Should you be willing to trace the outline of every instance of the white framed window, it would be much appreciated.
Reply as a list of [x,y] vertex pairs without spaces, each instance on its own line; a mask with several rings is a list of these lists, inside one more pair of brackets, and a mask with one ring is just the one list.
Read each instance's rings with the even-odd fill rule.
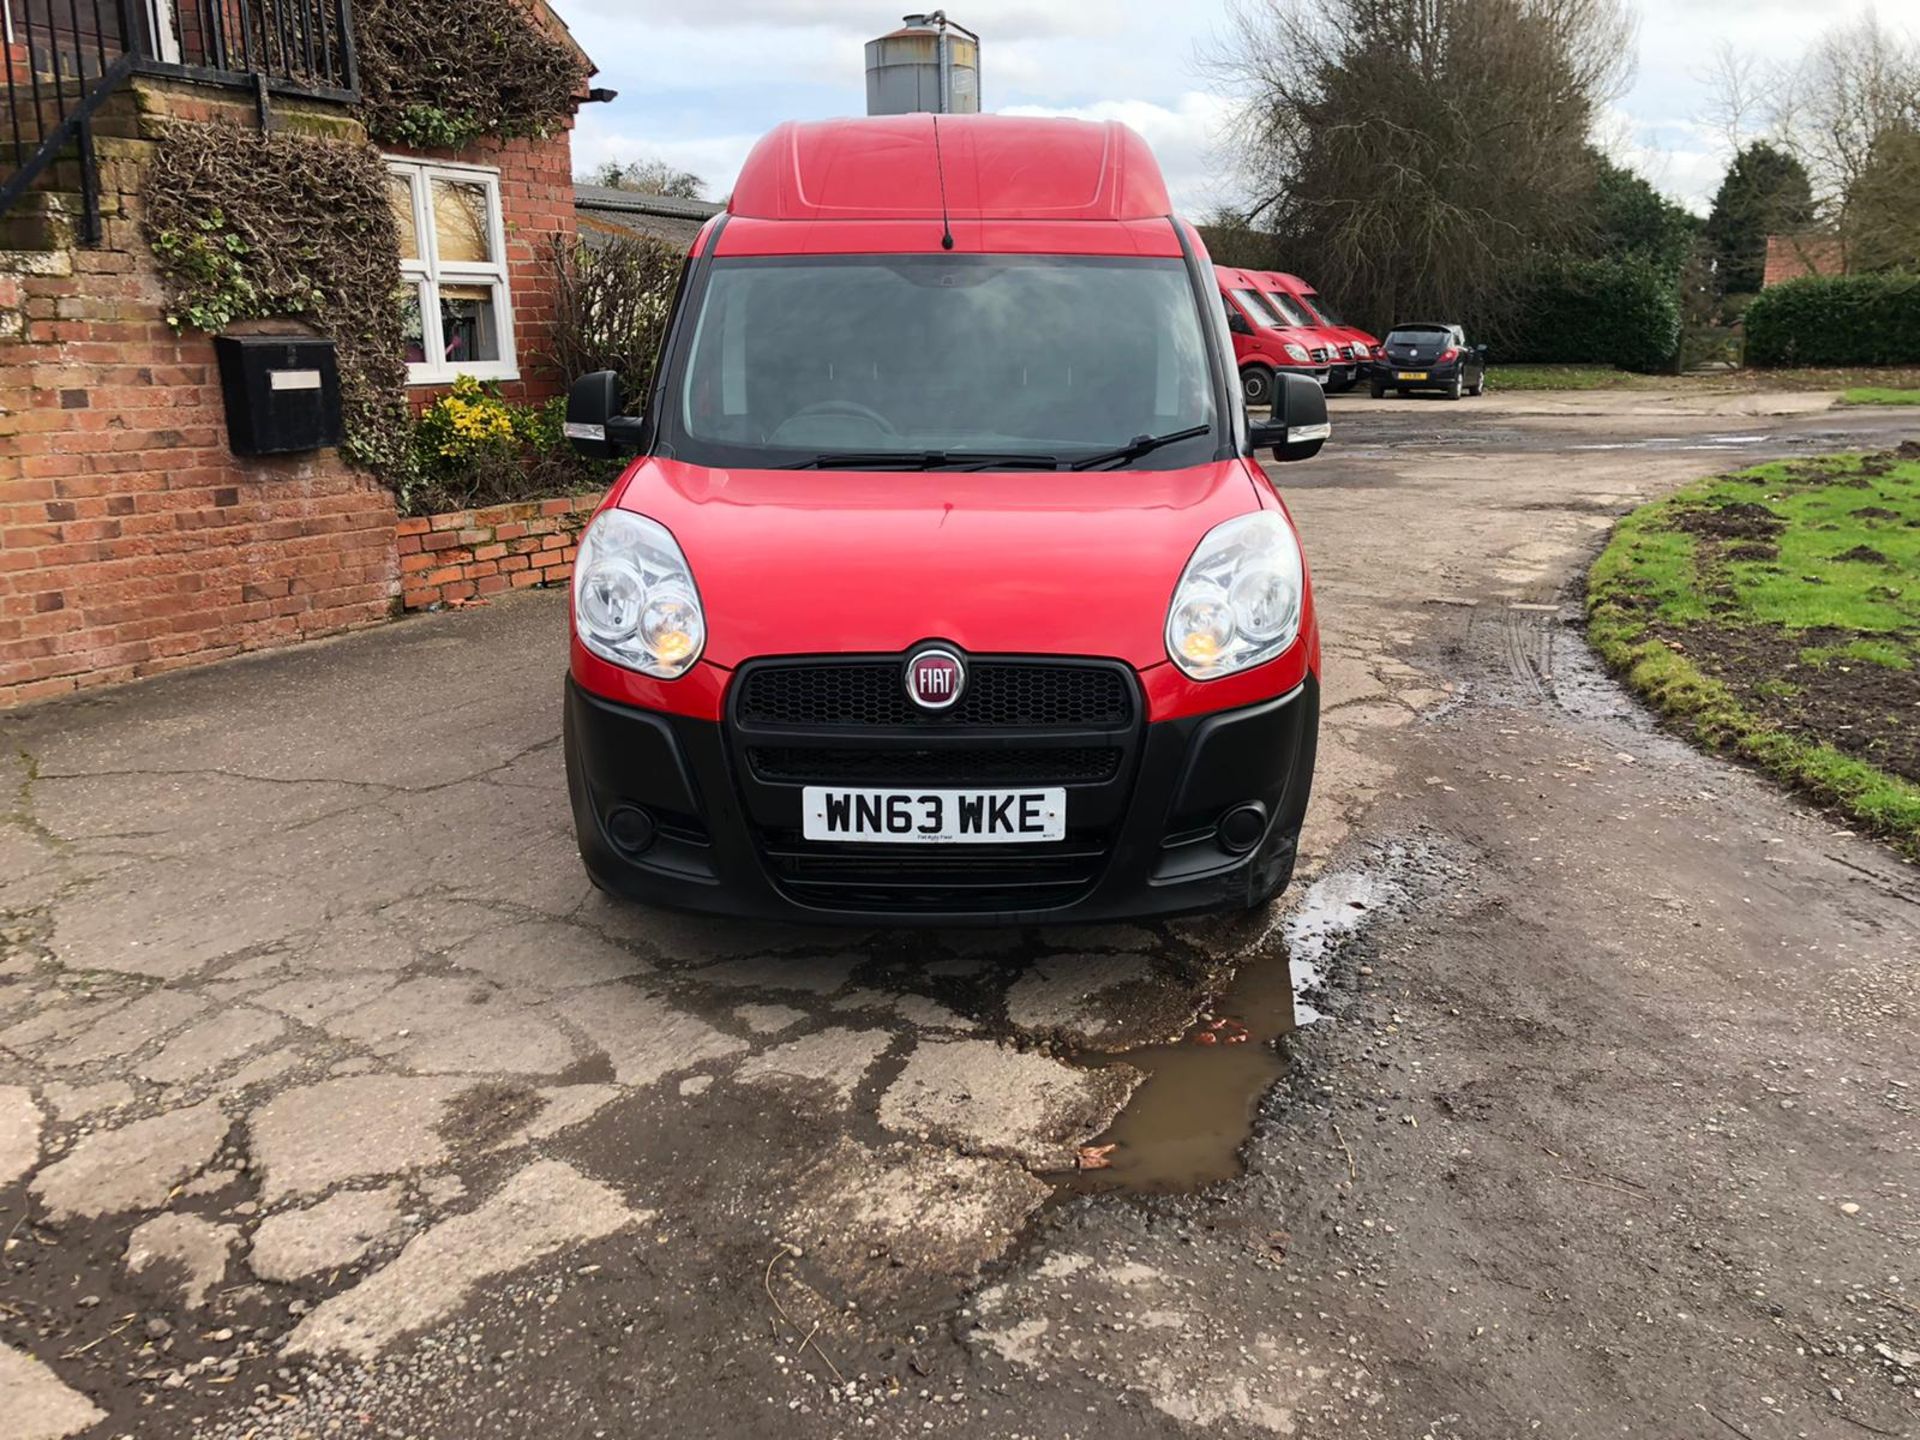
[[389,160],[390,196],[400,236],[402,302],[404,306],[406,355],[410,384],[443,384],[462,374],[484,379],[518,379],[498,171],[472,166]]

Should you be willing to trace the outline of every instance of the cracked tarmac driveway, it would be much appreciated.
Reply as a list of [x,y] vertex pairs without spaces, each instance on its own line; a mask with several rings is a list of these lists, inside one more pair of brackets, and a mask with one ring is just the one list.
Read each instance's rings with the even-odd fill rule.
[[[1764,786],[1660,737],[1593,674],[1562,614],[1567,588],[1618,512],[1701,472],[1703,448],[1750,457],[1895,436],[1895,419],[1826,415],[1802,397],[1677,403],[1639,394],[1469,406],[1335,402],[1342,450],[1279,477],[1304,531],[1326,632],[1325,728],[1303,878],[1279,915],[1068,931],[823,931],[694,919],[607,901],[588,885],[574,852],[558,740],[564,597],[542,593],[26,711],[0,721],[0,1440],[101,1436],[996,1435],[1908,1434],[1917,1411],[1913,870]],[[1318,1021],[1260,1067],[1178,1043],[1201,1015],[1238,1016],[1261,1039],[1288,1031],[1288,940]],[[1243,1176],[1186,1196],[1150,1153],[1182,1127],[1245,1141]],[[1072,1175],[1077,1148],[1110,1133],[1122,1143],[1109,1186]]]

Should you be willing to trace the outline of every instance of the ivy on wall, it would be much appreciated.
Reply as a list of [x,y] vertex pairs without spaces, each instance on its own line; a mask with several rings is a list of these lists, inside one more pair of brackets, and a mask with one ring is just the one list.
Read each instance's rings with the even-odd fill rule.
[[562,127],[589,72],[575,49],[546,33],[525,3],[497,0],[355,0],[356,38],[360,85],[368,127],[375,140],[432,148],[457,148],[479,137],[545,136]]
[[355,0],[356,42],[363,115],[373,145],[343,136],[176,122],[159,142],[145,185],[145,234],[167,284],[170,324],[216,334],[248,319],[299,319],[336,342],[346,429],[341,452],[394,488],[403,512],[437,488],[420,462],[406,395],[405,345],[398,299],[399,243],[380,143],[452,149],[480,138],[540,137],[562,129],[590,72],[577,51],[542,28],[527,0]]
[[261,133],[231,125],[182,123],[173,124],[157,146],[145,188],[145,235],[166,280],[170,324],[216,333],[249,318],[295,318],[336,341],[344,414],[343,455],[371,470],[405,498],[412,466],[401,313],[395,295],[400,263],[398,234],[388,197],[388,175],[379,152],[365,144],[280,131]]

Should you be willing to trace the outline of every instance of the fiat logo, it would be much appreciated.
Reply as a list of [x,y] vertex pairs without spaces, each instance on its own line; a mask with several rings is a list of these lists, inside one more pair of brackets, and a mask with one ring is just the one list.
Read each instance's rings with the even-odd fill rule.
[[944,710],[955,704],[960,697],[965,684],[965,669],[960,657],[952,651],[944,648],[929,648],[915,653],[906,661],[905,684],[909,699],[925,710]]

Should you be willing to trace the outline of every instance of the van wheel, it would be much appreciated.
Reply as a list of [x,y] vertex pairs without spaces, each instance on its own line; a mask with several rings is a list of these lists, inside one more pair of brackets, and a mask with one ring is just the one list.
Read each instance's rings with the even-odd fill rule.
[[1262,365],[1252,365],[1243,368],[1241,372],[1244,400],[1250,406],[1270,406],[1273,398],[1275,378],[1272,370]]
[[1387,387],[1381,379],[1375,379],[1370,382],[1370,397],[1377,400],[1387,397]]

